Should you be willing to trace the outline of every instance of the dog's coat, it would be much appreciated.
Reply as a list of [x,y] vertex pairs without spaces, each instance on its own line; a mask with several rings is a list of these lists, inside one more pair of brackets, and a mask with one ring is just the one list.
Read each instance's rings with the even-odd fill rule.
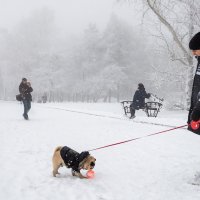
[[81,152],[80,154],[72,149],[66,146],[65,146],[60,150],[60,154],[65,164],[68,168],[73,168],[71,169],[75,172],[80,172],[79,165],[89,154],[89,152],[87,151]]

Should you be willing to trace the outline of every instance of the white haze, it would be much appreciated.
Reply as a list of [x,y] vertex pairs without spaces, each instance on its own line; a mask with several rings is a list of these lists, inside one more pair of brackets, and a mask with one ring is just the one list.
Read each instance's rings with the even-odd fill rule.
[[[186,70],[182,70],[182,65],[171,62],[166,48],[152,35],[156,33],[157,19],[153,14],[149,12],[143,15],[145,11],[142,4],[135,3],[131,4],[118,3],[116,0],[7,0],[0,0],[0,40],[1,44],[0,51],[0,99],[9,100],[13,100],[18,92],[18,86],[22,77],[27,77],[31,82],[34,90],[33,97],[34,101],[40,101],[43,95],[47,95],[48,101],[81,101],[85,102],[108,101],[119,101],[123,99],[132,99],[133,94],[136,89],[139,82],[144,83],[147,91],[169,100],[173,103],[177,102],[182,104],[184,100],[184,79]],[[169,41],[170,45],[174,42]]]
[[88,24],[93,23],[97,24],[99,28],[104,28],[109,19],[111,13],[114,13],[134,24],[142,23],[137,18],[138,14],[128,5],[117,4],[115,0],[16,0],[0,0],[0,28],[12,28],[19,22],[23,19],[29,17],[30,13],[36,10],[46,7],[54,11],[55,15],[56,22],[61,31],[64,29],[71,33],[76,33],[82,31]]

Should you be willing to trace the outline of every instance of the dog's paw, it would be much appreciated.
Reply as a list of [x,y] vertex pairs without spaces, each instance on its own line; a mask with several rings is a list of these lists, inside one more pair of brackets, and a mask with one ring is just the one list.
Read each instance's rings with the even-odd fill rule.
[[58,172],[53,171],[52,173],[55,178],[57,174],[60,175],[60,173]]
[[72,175],[75,176],[76,176],[82,179],[86,178],[88,177],[84,176],[79,172],[72,170]]

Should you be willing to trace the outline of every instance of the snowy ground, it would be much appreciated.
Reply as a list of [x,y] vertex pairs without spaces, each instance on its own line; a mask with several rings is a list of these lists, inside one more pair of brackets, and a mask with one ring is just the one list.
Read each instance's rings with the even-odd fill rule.
[[[56,178],[52,177],[51,159],[54,148],[59,145],[67,145],[78,151],[86,150],[132,138],[146,135],[163,130],[170,129],[168,127],[149,124],[152,123],[163,124],[173,126],[185,125],[187,117],[187,112],[177,111],[172,112],[162,110],[159,114],[157,118],[147,118],[144,112],[140,111],[136,113],[137,117],[133,120],[129,120],[123,116],[122,107],[118,104],[75,104],[71,103],[61,104],[33,104],[30,114],[30,121],[25,121],[22,117],[22,105],[17,102],[6,102],[0,101],[0,158],[1,162],[0,169],[0,199],[5,200],[108,200],[196,200],[200,198],[200,186],[192,184],[198,182],[194,176],[200,174],[200,136],[191,133],[184,129],[180,129],[154,136],[145,138],[128,143],[92,152],[92,155],[96,157],[97,161],[95,169],[95,178],[90,180],[82,180],[71,176],[70,170],[64,168],[60,169],[61,175]],[[69,112],[69,110],[78,112]],[[148,123],[139,123],[142,121]]]

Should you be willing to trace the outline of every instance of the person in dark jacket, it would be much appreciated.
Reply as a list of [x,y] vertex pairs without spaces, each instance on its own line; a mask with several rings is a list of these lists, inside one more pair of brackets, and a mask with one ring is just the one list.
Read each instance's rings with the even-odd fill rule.
[[191,101],[191,105],[189,110],[188,119],[188,130],[189,130],[195,133],[200,134],[200,128],[196,130],[193,130],[190,125],[190,123],[193,119],[193,121],[198,121],[200,118],[200,32],[199,32],[193,36],[189,43],[189,47],[192,51],[192,53],[197,59],[197,66],[194,78],[192,90]]
[[144,108],[145,104],[145,98],[149,98],[150,96],[151,95],[146,93],[144,85],[141,83],[139,83],[138,86],[138,91],[137,89],[133,97],[133,101],[131,105],[130,106],[130,110],[131,114],[130,118],[134,118],[135,116],[135,110],[138,110]]
[[29,81],[28,83],[26,78],[23,78],[22,81],[19,86],[19,91],[22,97],[22,101],[24,106],[24,111],[23,115],[24,119],[28,120],[29,119],[28,117],[28,113],[31,108],[31,104],[32,98],[31,93],[33,90]]

